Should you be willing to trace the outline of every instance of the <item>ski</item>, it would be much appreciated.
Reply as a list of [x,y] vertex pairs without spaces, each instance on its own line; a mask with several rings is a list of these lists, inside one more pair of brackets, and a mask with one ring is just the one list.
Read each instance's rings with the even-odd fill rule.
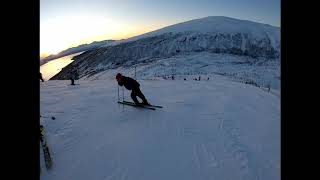
[[143,108],[147,109],[156,110],[155,108],[142,105],[137,105],[134,103],[132,103],[124,101],[125,102],[118,101],[119,104],[127,105],[136,107]]
[[68,86],[81,85],[79,84],[68,84]]
[[43,125],[40,125],[40,140],[44,155],[45,164],[47,169],[50,169],[52,165],[52,160],[50,155],[49,148],[47,144],[47,141],[45,135],[45,131]]
[[[153,107],[159,108],[163,108],[163,106],[153,105],[147,105],[141,104],[142,106]],[[135,104],[135,103],[127,101],[122,101],[126,103]]]

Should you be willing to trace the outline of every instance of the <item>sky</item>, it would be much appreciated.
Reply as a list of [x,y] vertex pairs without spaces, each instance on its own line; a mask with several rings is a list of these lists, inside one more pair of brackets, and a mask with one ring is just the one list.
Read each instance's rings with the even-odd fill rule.
[[280,0],[160,0],[64,0],[40,0],[40,58],[52,54],[56,54],[65,49],[82,44],[109,39],[117,40],[131,37],[162,28],[173,24],[209,16],[225,16],[245,20],[249,20],[280,27]]

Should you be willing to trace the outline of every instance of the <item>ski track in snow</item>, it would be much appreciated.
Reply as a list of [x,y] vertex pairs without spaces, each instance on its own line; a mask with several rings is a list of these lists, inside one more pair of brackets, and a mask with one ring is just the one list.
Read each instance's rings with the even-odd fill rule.
[[[53,158],[53,167],[50,171],[45,170],[42,154],[40,154],[42,172],[40,180],[83,180],[87,179],[98,180],[144,180],[151,179],[155,180],[170,179],[201,179],[205,180],[218,179],[232,179],[259,180],[280,179],[280,172],[279,168],[280,160],[280,135],[279,131],[280,121],[280,102],[279,97],[251,86],[218,78],[208,82],[180,81],[140,81],[142,91],[152,104],[165,106],[154,111],[117,104],[117,90],[116,83],[110,80],[78,81],[81,85],[72,87],[67,85],[70,81],[48,81],[41,85],[41,113],[54,115],[57,120],[41,119],[41,123],[45,125],[49,147]],[[125,90],[125,100],[130,100],[130,94]]]

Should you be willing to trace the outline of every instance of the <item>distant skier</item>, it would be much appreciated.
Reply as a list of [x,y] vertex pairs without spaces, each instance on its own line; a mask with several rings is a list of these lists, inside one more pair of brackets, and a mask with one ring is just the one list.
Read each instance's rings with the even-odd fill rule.
[[135,104],[140,104],[138,100],[137,101],[137,96],[143,100],[142,104],[146,105],[150,105],[149,103],[143,94],[140,89],[140,84],[135,80],[129,77],[124,76],[120,73],[119,72],[116,76],[116,80],[117,80],[119,86],[124,86],[126,89],[131,90],[131,97]]
[[201,78],[199,75],[199,82]]
[[70,75],[71,85],[75,85],[74,82],[74,80],[79,78],[79,75],[77,70],[76,70]]
[[40,79],[43,83],[44,82],[41,71],[40,73]]

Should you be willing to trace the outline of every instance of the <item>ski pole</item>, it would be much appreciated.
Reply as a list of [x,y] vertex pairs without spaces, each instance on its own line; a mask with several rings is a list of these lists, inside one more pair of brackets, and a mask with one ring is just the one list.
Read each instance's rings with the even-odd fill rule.
[[124,87],[122,88],[123,96],[123,103],[124,101]]
[[45,118],[52,118],[50,119],[55,120],[55,117],[54,116],[50,117],[46,116],[41,116],[40,114],[40,117]]
[[120,101],[119,92],[119,85],[118,88],[118,101]]

